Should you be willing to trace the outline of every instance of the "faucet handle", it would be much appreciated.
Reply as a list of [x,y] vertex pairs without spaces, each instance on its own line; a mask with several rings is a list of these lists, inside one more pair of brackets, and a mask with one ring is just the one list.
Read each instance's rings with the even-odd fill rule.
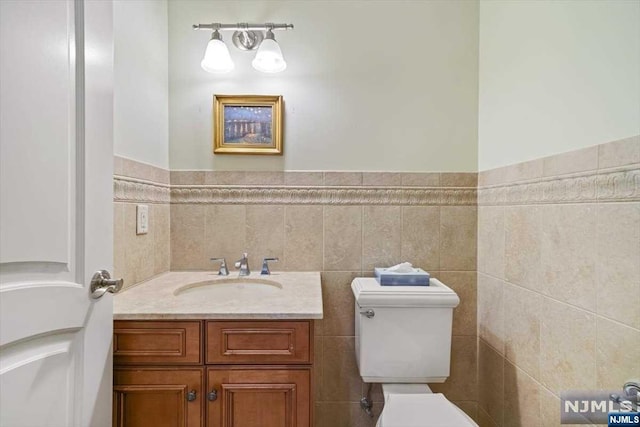
[[236,269],[237,268],[241,268],[242,264],[243,263],[247,263],[248,261],[248,252],[247,254],[246,252],[242,254],[242,258],[234,263]]
[[278,262],[280,258],[274,257],[268,257],[263,259],[263,263],[261,273],[261,275],[270,275],[269,264],[267,264],[271,261]]
[[216,261],[220,262],[220,267],[218,273],[218,275],[226,276],[230,275],[227,267],[225,258],[211,258],[210,261],[216,262]]

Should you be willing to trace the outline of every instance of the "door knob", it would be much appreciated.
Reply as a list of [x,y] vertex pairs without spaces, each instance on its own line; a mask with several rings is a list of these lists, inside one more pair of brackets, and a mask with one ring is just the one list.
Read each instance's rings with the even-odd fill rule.
[[212,391],[208,393],[207,397],[209,401],[213,401],[217,400],[218,396],[217,394],[217,390],[215,389],[212,390]]
[[124,282],[122,278],[118,279],[112,279],[109,272],[105,270],[98,270],[93,276],[90,285],[91,298],[96,299],[101,298],[106,292],[112,293],[116,293],[121,290]]
[[191,402],[196,400],[197,396],[197,394],[196,390],[192,390],[188,392],[186,396],[187,401]]

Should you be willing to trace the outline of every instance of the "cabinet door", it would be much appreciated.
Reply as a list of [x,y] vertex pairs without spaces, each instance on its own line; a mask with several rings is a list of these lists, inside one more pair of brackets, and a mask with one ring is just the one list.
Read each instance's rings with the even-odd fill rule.
[[203,369],[199,368],[188,369],[170,368],[116,368],[114,372],[113,403],[113,427],[202,427],[204,423],[203,414],[204,407],[203,384]]
[[310,427],[310,387],[311,369],[292,367],[212,367],[207,369],[207,427]]

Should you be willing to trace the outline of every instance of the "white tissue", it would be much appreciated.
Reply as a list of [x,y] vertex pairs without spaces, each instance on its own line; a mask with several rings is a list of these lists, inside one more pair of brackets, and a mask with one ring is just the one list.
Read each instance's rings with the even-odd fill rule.
[[404,262],[385,269],[385,272],[402,273],[410,273],[414,272],[414,269],[411,263],[408,262]]

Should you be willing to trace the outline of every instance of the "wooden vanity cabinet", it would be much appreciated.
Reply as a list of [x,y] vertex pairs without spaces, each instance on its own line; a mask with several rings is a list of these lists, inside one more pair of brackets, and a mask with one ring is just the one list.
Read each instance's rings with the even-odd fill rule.
[[113,403],[113,427],[145,427],[149,426],[194,427],[202,427],[204,423],[203,411],[204,407],[204,393],[203,368],[117,368],[114,372]]
[[119,427],[310,427],[312,423],[313,394],[312,389],[313,347],[313,322],[308,320],[284,321],[203,320],[173,321],[114,321],[114,372],[113,425]]

